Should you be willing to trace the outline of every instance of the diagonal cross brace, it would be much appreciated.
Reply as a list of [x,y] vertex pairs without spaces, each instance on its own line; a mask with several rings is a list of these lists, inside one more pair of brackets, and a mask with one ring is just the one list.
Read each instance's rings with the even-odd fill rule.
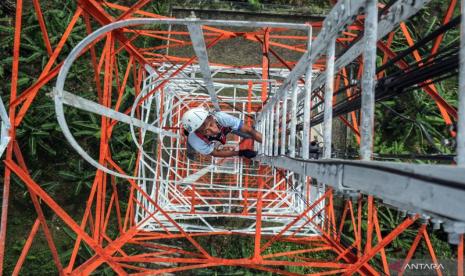
[[217,96],[215,90],[212,79],[211,71],[209,65],[208,56],[203,32],[201,28],[201,25],[197,24],[188,24],[187,26],[192,42],[193,47],[198,59],[198,61],[208,93],[210,93],[211,101],[218,112],[220,109],[218,102]]
[[180,136],[170,131],[166,131],[162,129],[146,123],[140,120],[99,104],[68,92],[63,91],[63,96],[61,99],[63,103],[76,108],[103,116],[138,127],[150,131],[154,133],[176,138]]
[[216,165],[210,165],[200,170],[193,174],[189,175],[180,181],[178,184],[192,184],[202,177],[207,173],[212,170],[215,166]]

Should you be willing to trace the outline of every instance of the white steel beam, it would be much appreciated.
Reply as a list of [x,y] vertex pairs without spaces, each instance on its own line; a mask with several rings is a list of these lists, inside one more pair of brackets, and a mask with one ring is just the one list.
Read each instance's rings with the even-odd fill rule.
[[[363,194],[372,195],[398,208],[412,211],[461,221],[465,221],[465,214],[463,210],[463,198],[465,198],[465,170],[456,166],[436,165],[421,165],[415,164],[372,161],[358,161],[333,159],[317,160],[307,160],[282,156],[275,157],[259,156],[259,161],[265,164],[288,170],[314,178],[341,191],[347,190],[352,191],[358,191]],[[438,202],[447,202],[447,204],[438,204]]]
[[211,70],[210,70],[207,51],[204,38],[204,35],[200,25],[196,24],[189,24],[187,25],[194,50],[197,56],[198,61],[201,71],[207,90],[210,95],[211,101],[217,111],[221,110],[219,105],[218,100],[214,86],[212,80]]
[[7,146],[10,140],[9,134],[10,124],[9,118],[2,100],[0,96],[0,117],[1,121],[0,128],[0,157],[1,157]]

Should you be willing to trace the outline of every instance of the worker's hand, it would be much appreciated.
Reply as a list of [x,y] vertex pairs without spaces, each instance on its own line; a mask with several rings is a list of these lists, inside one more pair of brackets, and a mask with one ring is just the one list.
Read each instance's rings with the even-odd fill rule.
[[255,157],[256,157],[257,153],[256,151],[248,150],[239,150],[239,156],[249,158],[247,159],[251,159]]
[[262,143],[262,134],[251,127],[247,125],[244,124],[241,128],[240,131],[248,134],[256,141],[260,143]]
[[224,145],[226,146],[221,146],[219,149],[221,150],[234,151],[236,150],[236,146],[232,145]]

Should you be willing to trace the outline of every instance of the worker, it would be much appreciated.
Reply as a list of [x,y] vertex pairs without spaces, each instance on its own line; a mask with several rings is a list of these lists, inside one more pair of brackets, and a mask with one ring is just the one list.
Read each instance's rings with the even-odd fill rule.
[[251,138],[258,142],[262,143],[262,135],[250,126],[244,124],[243,121],[233,116],[221,111],[215,112],[210,112],[204,108],[198,107],[189,110],[182,116],[182,124],[188,135],[188,146],[190,146],[197,152],[204,155],[210,155],[216,157],[227,157],[238,156],[251,159],[257,155],[257,152],[252,150],[237,150],[226,147],[223,148],[215,147],[215,143],[218,142],[225,146],[227,134],[232,133],[244,138]]

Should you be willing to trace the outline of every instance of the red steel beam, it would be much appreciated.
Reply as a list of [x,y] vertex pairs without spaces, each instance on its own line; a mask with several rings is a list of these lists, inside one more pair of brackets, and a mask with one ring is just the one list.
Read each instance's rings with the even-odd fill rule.
[[[453,13],[457,3],[457,0],[450,0],[450,2],[442,23],[442,25],[444,25],[448,23],[452,17],[453,15]],[[442,32],[439,36],[437,36],[432,47],[431,54],[436,54],[443,39],[444,35]]]
[[[59,274],[64,276],[62,265],[60,261],[56,246],[53,240],[51,232],[47,224],[44,214],[37,197],[34,192],[28,186],[28,190],[39,220],[44,234],[51,253]],[[15,156],[19,164],[23,170],[28,171],[28,169],[21,153],[20,148],[16,140],[13,144]]]
[[12,275],[19,275],[19,273],[26,258],[33,241],[34,238],[39,228],[40,224],[40,220],[37,218],[34,223],[32,227],[29,235],[24,245],[20,255],[12,273]]
[[[374,218],[374,224],[377,237],[378,242],[379,241],[383,239],[381,232],[381,228],[378,220],[377,211],[377,207],[376,209],[375,207],[373,216]],[[383,266],[384,272],[385,274],[389,276],[390,274],[390,270],[389,268],[385,250],[384,248],[382,249],[381,250],[381,258]]]
[[415,252],[421,240],[423,232],[426,228],[427,225],[426,224],[422,224],[419,229],[415,238],[411,245],[406,257],[402,265],[398,275],[401,276],[402,276],[408,263],[409,263]]
[[[433,86],[427,85],[422,87],[423,90],[434,99],[447,125],[451,123],[449,115],[456,119],[457,119],[457,110],[448,103],[441,97]],[[391,58],[393,58],[397,55],[393,51],[382,42],[379,40],[377,44],[379,49],[389,56]],[[405,69],[409,66],[404,60],[400,60],[396,62],[396,63],[400,69]],[[428,84],[426,83],[421,83],[421,85]]]
[[61,218],[65,224],[69,227],[79,236],[94,250],[111,266],[117,273],[125,274],[125,271],[117,264],[110,260],[110,258],[100,245],[85,232],[78,225],[50,196],[29,176],[27,172],[23,171],[17,164],[10,160],[5,161],[6,166],[10,168],[25,184],[55,212],[57,216]]
[[[13,47],[12,75],[11,78],[10,103],[16,99],[17,94],[19,62],[20,42],[22,23],[22,17],[23,5],[22,0],[17,0],[16,5],[15,30],[14,34]],[[6,237],[10,190],[11,178],[11,172],[10,168],[6,167],[5,168],[3,187],[2,206],[0,222],[0,276],[3,272],[3,268],[5,248]],[[15,108],[10,104],[9,111],[9,115],[11,126],[9,132],[9,136],[13,141],[15,138],[15,126],[13,123],[16,116]],[[13,154],[13,146],[11,142],[7,145],[6,156],[6,160],[11,162]]]
[[48,35],[47,29],[44,21],[42,11],[40,5],[39,0],[33,0],[33,5],[36,12],[37,17],[42,34],[43,39],[45,44],[46,49],[49,56],[52,56],[53,52]]
[[[75,25],[81,14],[82,10],[78,7],[63,35],[53,53],[42,72],[38,79],[40,79],[49,74],[52,67],[65,44]],[[39,91],[40,87],[37,87],[37,89],[31,91],[31,94],[28,94],[27,98],[23,104],[18,112],[14,122],[17,127],[20,124],[27,111],[32,103],[35,97]]]
[[457,247],[457,267],[458,265],[457,272],[458,272],[457,275],[460,276],[464,276],[464,234],[460,234],[459,237],[459,243]]
[[408,217],[392,231],[382,240],[368,252],[367,252],[354,264],[350,266],[348,270],[343,275],[351,275],[369,261],[373,257],[383,248],[389,244],[399,235],[406,229],[410,226],[418,219],[418,214],[413,217]]

